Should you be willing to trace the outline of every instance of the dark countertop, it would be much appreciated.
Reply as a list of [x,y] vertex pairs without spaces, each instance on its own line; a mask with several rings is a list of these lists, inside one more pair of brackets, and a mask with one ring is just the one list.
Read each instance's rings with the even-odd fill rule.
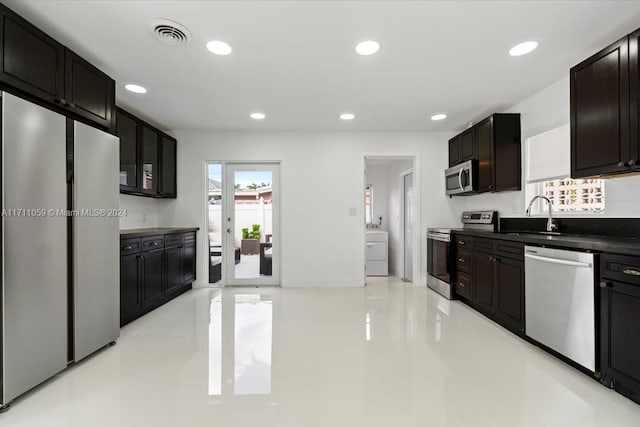
[[164,234],[184,232],[195,231],[199,230],[199,227],[153,227],[149,228],[125,229],[120,229],[120,236],[122,237],[131,238],[144,236]]
[[529,232],[512,232],[508,231],[504,232],[494,232],[456,229],[451,232],[465,235],[503,240],[548,247],[575,249],[586,251],[603,252],[627,255],[635,255],[640,256],[640,239],[591,235],[574,235],[570,234],[552,235],[537,234]]

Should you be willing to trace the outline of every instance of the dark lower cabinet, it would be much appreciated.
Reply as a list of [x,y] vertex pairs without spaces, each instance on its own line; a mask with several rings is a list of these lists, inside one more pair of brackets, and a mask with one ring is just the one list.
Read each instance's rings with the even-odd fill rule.
[[185,278],[183,276],[183,246],[177,246],[179,247],[165,248],[165,263],[166,285],[166,290],[167,294],[175,292],[181,288]]
[[141,281],[141,258],[140,254],[134,254],[130,255],[122,255],[120,263],[120,300],[121,324],[127,323],[134,319],[140,310],[139,284]]
[[182,269],[184,280],[189,282],[195,281],[196,277],[196,251],[195,244],[185,244],[182,255]]
[[524,334],[524,297],[525,293],[524,284],[524,265],[523,261],[501,257],[497,257],[495,277],[496,287],[495,310],[494,315],[497,321],[506,327],[519,333]]
[[524,244],[485,238],[474,238],[467,235],[459,235],[455,234],[453,239],[456,252],[455,291],[457,296],[477,310],[498,323],[519,335],[525,335],[525,283],[523,250]]
[[142,309],[154,307],[163,297],[163,275],[162,273],[164,261],[164,249],[156,249],[142,253],[142,267],[143,271],[142,276]]
[[494,259],[493,255],[484,252],[474,251],[472,256],[473,262],[473,297],[472,302],[479,310],[489,314],[493,313],[494,297],[494,282],[495,278],[494,263]]
[[195,233],[194,229],[189,229],[185,232],[167,231],[167,235],[159,235],[157,230],[153,230],[148,236],[123,234],[121,240],[121,258],[120,285],[121,327],[176,297],[191,288],[192,283],[196,277],[196,254]]
[[604,254],[601,258],[600,307],[601,351],[601,367],[602,375],[601,382],[640,404],[640,258]]

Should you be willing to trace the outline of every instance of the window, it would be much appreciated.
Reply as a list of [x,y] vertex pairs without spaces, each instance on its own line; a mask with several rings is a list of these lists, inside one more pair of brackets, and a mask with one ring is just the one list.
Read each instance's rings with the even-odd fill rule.
[[372,185],[368,184],[370,185],[366,185],[365,190],[365,214],[366,224],[372,224]]
[[[550,199],[553,206],[553,211],[563,213],[567,212],[584,213],[602,213],[605,208],[605,197],[604,180],[600,179],[573,179],[567,178],[541,182],[538,185],[538,193]],[[537,205],[537,212],[541,213],[546,211],[544,204],[541,200]]]

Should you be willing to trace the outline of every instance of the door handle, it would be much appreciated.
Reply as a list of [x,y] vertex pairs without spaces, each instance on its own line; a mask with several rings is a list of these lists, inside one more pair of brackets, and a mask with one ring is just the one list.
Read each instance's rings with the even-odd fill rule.
[[640,270],[639,270],[632,268],[626,268],[624,269],[623,270],[623,274],[628,275],[636,276],[640,276]]
[[530,259],[549,263],[565,265],[570,266],[590,268],[593,266],[589,263],[567,260],[551,258],[536,255],[532,255],[526,252],[525,257]]
[[232,232],[231,228],[227,228],[227,233],[232,233]]

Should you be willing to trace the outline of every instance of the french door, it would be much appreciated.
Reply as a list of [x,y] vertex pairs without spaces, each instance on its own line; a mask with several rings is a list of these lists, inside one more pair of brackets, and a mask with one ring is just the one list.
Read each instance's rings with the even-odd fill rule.
[[279,163],[226,163],[225,168],[223,212],[223,242],[225,278],[224,283],[228,285],[280,285],[280,279],[279,181]]

